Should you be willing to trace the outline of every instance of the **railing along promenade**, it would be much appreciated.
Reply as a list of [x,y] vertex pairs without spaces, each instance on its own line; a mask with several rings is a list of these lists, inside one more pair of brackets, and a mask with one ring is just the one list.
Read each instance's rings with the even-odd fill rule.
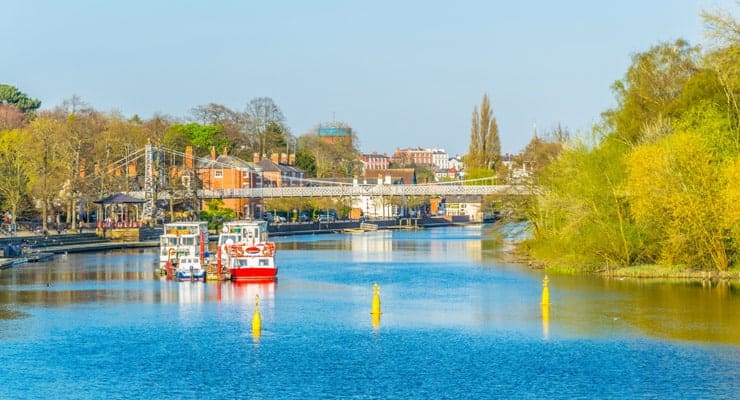
[[[417,185],[345,185],[323,186],[283,187],[265,187],[230,189],[201,189],[196,192],[197,197],[202,199],[225,198],[268,198],[291,197],[336,197],[359,196],[418,196],[449,195],[477,195],[528,196],[533,193],[534,187],[527,185],[463,185],[441,184],[421,184]],[[144,199],[144,191],[139,192],[129,192],[130,195]],[[168,193],[162,191],[157,197],[164,199],[170,197]]]

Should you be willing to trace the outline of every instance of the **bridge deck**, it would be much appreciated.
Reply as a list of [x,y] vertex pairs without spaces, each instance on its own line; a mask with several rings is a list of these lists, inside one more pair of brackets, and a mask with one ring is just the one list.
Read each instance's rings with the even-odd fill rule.
[[[522,185],[438,185],[384,185],[332,186],[282,187],[278,188],[272,187],[213,190],[197,189],[197,197],[202,199],[217,198],[266,198],[289,197],[337,197],[360,196],[411,196],[418,195],[422,196],[441,195],[497,195],[508,196],[512,195],[521,196],[531,195],[534,189],[530,186]],[[145,199],[144,191],[128,193],[132,196]],[[171,196],[164,192],[159,194],[158,198],[165,199]]]

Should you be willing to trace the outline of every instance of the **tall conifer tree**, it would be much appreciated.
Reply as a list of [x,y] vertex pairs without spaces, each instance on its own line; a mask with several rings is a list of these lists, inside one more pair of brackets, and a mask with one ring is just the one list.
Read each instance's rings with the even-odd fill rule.
[[475,108],[472,115],[470,145],[466,161],[468,168],[479,168],[492,170],[496,170],[501,157],[501,147],[497,123],[492,111],[488,94],[483,95],[479,113],[477,105]]

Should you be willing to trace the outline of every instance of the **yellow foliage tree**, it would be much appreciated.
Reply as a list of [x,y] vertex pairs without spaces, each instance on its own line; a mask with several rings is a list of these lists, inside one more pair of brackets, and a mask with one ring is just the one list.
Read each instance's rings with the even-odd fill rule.
[[644,225],[659,245],[660,261],[666,264],[705,268],[709,265],[721,271],[726,270],[730,262],[725,222],[726,206],[722,194],[727,186],[725,174],[711,162],[709,150],[704,147],[702,137],[692,132],[680,132],[669,136],[657,143],[640,146],[634,149],[628,157],[629,175],[627,186],[632,212],[637,222]]

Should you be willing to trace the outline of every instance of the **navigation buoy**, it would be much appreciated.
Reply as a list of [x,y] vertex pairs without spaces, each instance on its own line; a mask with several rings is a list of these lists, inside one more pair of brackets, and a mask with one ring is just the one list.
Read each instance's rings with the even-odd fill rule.
[[371,314],[371,320],[373,329],[376,331],[379,329],[380,325],[380,320],[381,314],[377,313],[379,314]]
[[374,282],[373,289],[373,294],[371,310],[371,314],[376,315],[380,315],[381,311],[379,293],[380,288],[378,284]]
[[255,310],[253,315],[252,324],[252,334],[255,339],[259,338],[261,331],[261,316],[259,310],[259,297],[258,293],[255,297]]
[[542,296],[541,305],[549,305],[550,303],[549,287],[548,286],[549,280],[546,274],[545,276],[542,283],[543,288],[542,291]]

